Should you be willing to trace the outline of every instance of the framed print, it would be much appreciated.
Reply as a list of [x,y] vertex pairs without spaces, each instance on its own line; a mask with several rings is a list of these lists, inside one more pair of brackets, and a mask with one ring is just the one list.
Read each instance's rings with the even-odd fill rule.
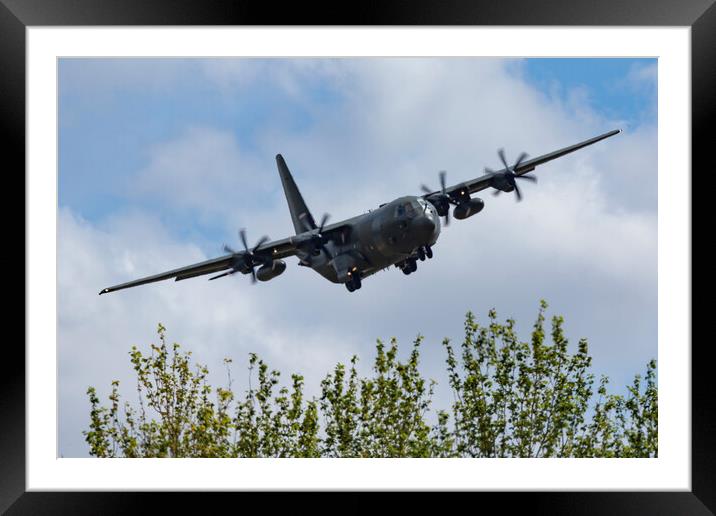
[[[707,514],[714,510],[712,420],[707,351],[692,339],[691,174],[706,159],[706,123],[713,111],[716,8],[709,1],[682,5],[556,4],[458,2],[362,7],[352,20],[315,8],[274,13],[245,4],[41,2],[27,4],[5,0],[0,8],[3,39],[2,113],[8,152],[26,173],[26,345],[3,380],[2,509],[18,515],[43,509],[93,513],[128,512],[144,491],[373,490],[491,492],[520,491],[525,504],[558,513],[634,512]],[[502,390],[469,404],[466,386],[477,379]],[[595,375],[606,372],[618,387],[636,382],[613,395],[586,372],[593,359]],[[147,408],[182,427],[175,434],[144,418]],[[520,438],[487,440],[498,421]],[[536,324],[520,310],[527,296],[539,310]],[[551,438],[527,440],[540,417]],[[583,406],[564,385],[602,401]],[[487,363],[487,373],[471,361],[484,343]],[[608,417],[622,418],[624,429],[614,438]],[[186,418],[169,402],[188,396]],[[134,394],[135,374],[141,409],[122,404]],[[361,408],[338,414],[348,397]],[[176,390],[183,373],[195,390]],[[218,385],[216,402],[200,386]],[[554,363],[537,367],[537,359],[549,355]],[[220,446],[204,438],[223,434]],[[358,344],[379,337],[377,347]],[[154,337],[159,347],[142,347]]]

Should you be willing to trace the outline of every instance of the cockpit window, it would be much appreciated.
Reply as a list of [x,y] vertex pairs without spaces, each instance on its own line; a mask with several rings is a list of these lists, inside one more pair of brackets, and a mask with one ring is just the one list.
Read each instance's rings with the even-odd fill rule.
[[406,216],[409,218],[414,218],[418,213],[416,206],[413,202],[408,201],[401,204],[396,207],[395,215],[398,219]]

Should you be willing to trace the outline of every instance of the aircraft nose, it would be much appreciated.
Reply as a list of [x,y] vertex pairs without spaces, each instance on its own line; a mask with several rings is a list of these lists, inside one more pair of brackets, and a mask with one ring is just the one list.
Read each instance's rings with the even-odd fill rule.
[[428,237],[432,235],[436,227],[434,221],[430,218],[426,216],[421,216],[416,222],[416,230],[421,236]]

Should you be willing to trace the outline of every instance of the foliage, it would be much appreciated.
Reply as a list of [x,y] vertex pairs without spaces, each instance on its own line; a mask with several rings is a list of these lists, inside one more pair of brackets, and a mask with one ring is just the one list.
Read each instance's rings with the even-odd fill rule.
[[645,390],[641,392],[641,378],[637,375],[627,397],[607,393],[608,378],[602,377],[598,389],[599,398],[590,410],[593,393],[594,376],[589,371],[591,361],[586,340],[580,340],[576,354],[569,354],[561,316],[553,317],[551,323],[551,344],[547,341],[544,327],[546,304],[543,300],[529,342],[520,342],[514,332],[514,321],[510,319],[499,325],[495,310],[489,311],[489,326],[481,327],[469,312],[465,324],[465,338],[461,346],[459,361],[449,341],[444,341],[450,385],[457,396],[452,408],[454,419],[454,432],[445,436],[454,442],[440,444],[444,456],[483,457],[633,457],[657,456],[657,410],[656,361],[648,363]]
[[[158,326],[159,341],[146,356],[134,346],[129,354],[137,379],[138,408],[120,401],[119,382],[112,381],[108,407],[102,406],[93,386],[87,390],[91,406],[89,430],[84,432],[92,456],[105,457],[657,457],[658,403],[655,360],[649,361],[644,379],[638,374],[624,395],[608,393],[608,379],[602,376],[596,389],[586,340],[580,340],[575,353],[569,353],[561,316],[552,316],[548,342],[545,326],[546,303],[542,301],[529,343],[518,340],[513,319],[499,323],[494,309],[488,313],[489,325],[481,326],[471,312],[465,317],[465,337],[457,351],[447,338],[444,342],[448,383],[455,397],[449,410],[430,411],[436,381],[426,381],[419,372],[421,337],[416,339],[405,363],[398,360],[398,342],[393,338],[387,348],[379,339],[371,377],[359,377],[356,355],[347,367],[340,363],[322,380],[320,397],[305,400],[303,376],[292,374],[290,387],[279,386],[280,375],[252,353],[249,358],[249,386],[240,400],[232,390],[231,360],[225,359],[228,385],[214,389],[207,383],[208,368],[191,364],[191,352],[182,352],[178,344],[167,345],[164,326]],[[259,385],[251,386],[256,374]]]
[[430,382],[428,387],[418,371],[420,338],[417,338],[407,363],[397,362],[398,342],[392,338],[388,351],[379,339],[377,346],[377,354],[374,365],[375,377],[359,379],[356,368],[357,357],[353,357],[347,380],[345,368],[341,363],[322,382],[321,410],[324,416],[325,436],[322,440],[322,456],[333,457],[429,457],[433,451],[430,435],[431,429],[424,419],[429,408],[434,382]]

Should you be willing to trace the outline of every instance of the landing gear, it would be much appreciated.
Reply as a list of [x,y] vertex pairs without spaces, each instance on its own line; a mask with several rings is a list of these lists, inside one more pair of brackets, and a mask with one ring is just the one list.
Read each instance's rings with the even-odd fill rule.
[[415,259],[413,258],[409,258],[411,259],[406,260],[402,268],[402,270],[405,275],[409,275],[417,270],[417,263]]
[[433,253],[432,248],[428,245],[417,248],[411,256],[403,261],[396,264],[395,266],[401,269],[405,276],[417,271],[417,260],[424,261],[433,257]]
[[426,258],[431,259],[433,256],[432,248],[429,246],[423,246],[425,247],[421,247],[417,248],[416,253],[417,257],[420,261],[424,261]]
[[352,292],[361,288],[362,284],[360,276],[356,274],[356,275],[351,276],[351,277],[345,284],[346,287],[349,292]]

